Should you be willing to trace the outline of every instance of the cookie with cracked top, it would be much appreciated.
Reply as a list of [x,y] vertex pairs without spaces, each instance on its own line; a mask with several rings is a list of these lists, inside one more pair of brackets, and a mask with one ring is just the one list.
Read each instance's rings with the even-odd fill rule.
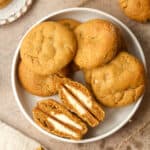
[[124,106],[132,103],[138,100],[139,97],[143,94],[145,87],[145,76],[144,67],[143,65],[137,58],[130,54],[126,52],[120,52],[111,62],[107,64],[102,67],[96,68],[90,71],[88,69],[87,73],[85,70],[86,81],[87,79],[89,84],[90,82],[93,91],[97,99],[104,105],[109,107],[113,107]]
[[76,52],[76,39],[74,33],[66,27],[56,22],[50,21],[48,22],[43,22],[34,27],[33,29],[29,31],[23,40],[20,52],[22,60],[28,67],[30,69],[37,74],[46,75],[52,74],[57,72],[66,66],[73,58]]
[[87,131],[88,130],[86,124],[83,122],[76,116],[67,110],[64,106],[52,99],[47,99],[49,100],[43,100],[38,102],[36,107],[33,110],[33,116],[34,120],[36,123],[47,131],[59,136],[62,137],[79,140],[79,139],[83,138],[82,137]]
[[101,107],[96,101],[91,93],[85,86],[78,82],[73,81],[67,78],[63,78],[61,83],[60,85],[59,92],[58,92],[60,97],[62,101],[64,106],[69,110],[75,113],[76,114],[86,122],[92,127],[93,127],[97,126],[100,122],[104,120],[105,116],[105,113]]
[[115,25],[108,21],[100,19],[93,19],[81,24],[75,29],[75,33],[77,38],[78,43],[78,47],[76,55],[74,59],[75,64],[81,68],[82,69],[91,69],[107,63],[116,56],[117,51],[120,49],[121,45],[121,38],[120,33],[118,29]]

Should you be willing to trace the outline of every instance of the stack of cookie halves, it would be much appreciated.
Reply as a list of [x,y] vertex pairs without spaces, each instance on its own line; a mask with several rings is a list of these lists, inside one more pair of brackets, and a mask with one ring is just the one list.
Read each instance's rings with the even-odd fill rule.
[[[144,91],[145,83],[144,67],[139,60],[127,52],[125,52],[126,48],[125,44],[118,28],[110,22],[100,19],[94,19],[83,23],[70,19],[63,19],[63,20],[43,22],[33,27],[26,35],[22,42],[20,53],[21,61],[19,62],[18,75],[21,84],[29,93],[39,96],[50,96],[58,93],[61,103],[57,102],[53,99],[43,100],[37,103],[37,104],[33,110],[33,117],[36,123],[44,129],[58,136],[73,139],[81,139],[89,129],[87,125],[94,127],[104,120],[105,114],[100,104],[110,107],[123,106],[131,103],[139,98]],[[71,74],[79,70],[84,71],[85,80],[92,91],[87,89],[84,85],[69,78]]]

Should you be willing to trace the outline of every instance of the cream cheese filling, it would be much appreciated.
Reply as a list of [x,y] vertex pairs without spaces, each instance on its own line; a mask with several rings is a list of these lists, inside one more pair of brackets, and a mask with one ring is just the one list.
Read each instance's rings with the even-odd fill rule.
[[51,123],[57,131],[70,135],[76,137],[78,137],[78,134],[72,130],[66,127],[60,123],[53,119],[49,117],[47,119],[49,123]]
[[74,127],[78,129],[82,130],[82,126],[77,123],[64,114],[55,114],[53,111],[51,115],[53,116],[60,121],[61,121]]
[[82,102],[83,102],[84,105],[88,108],[92,108],[92,103],[91,96],[87,96],[79,90],[75,88],[74,87],[67,84],[64,85],[68,88],[69,88],[70,91],[77,97],[78,97],[78,99]]
[[82,105],[70,94],[68,92],[65,88],[62,88],[62,90],[64,94],[67,98],[67,99],[72,106],[78,111],[81,115],[86,114],[86,108],[85,110],[83,106],[82,108]]

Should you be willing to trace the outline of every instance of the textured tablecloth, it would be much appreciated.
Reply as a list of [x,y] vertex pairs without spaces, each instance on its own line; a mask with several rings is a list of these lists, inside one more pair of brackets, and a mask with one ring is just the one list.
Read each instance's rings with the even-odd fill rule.
[[36,141],[26,136],[20,132],[13,128],[1,121],[0,122],[0,149],[3,150],[41,150],[41,144],[40,144]]
[[[118,150],[116,149],[125,150],[150,150],[150,86],[150,80],[148,79],[147,91],[140,107],[130,122],[116,133],[107,138],[93,143],[83,144],[66,144],[64,149],[64,143],[62,143],[53,139],[49,138],[42,134],[36,129],[28,122],[20,111],[16,103],[13,95],[11,86],[10,75],[12,60],[15,50],[19,41],[28,28],[38,20],[46,15],[51,12],[65,8],[72,7],[89,7],[98,9],[109,13],[113,15],[119,19],[123,22],[132,30],[139,40],[143,48],[146,57],[148,69],[149,72],[150,60],[150,23],[144,24],[138,23],[127,18],[122,12],[118,4],[117,0],[50,0],[35,0],[35,1],[31,9],[21,18],[15,22],[11,24],[0,27],[0,119],[8,123],[21,131],[30,137],[32,137],[51,150],[58,150],[62,149],[69,150]],[[149,79],[149,73],[148,76]]]

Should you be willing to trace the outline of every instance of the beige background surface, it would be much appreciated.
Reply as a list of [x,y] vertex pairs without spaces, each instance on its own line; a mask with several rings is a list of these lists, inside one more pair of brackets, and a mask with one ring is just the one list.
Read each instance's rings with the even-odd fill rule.
[[[99,9],[103,11],[107,12],[113,15],[125,23],[132,30],[139,40],[143,48],[146,57],[148,69],[150,65],[150,23],[144,24],[138,23],[127,18],[122,12],[119,7],[117,0],[52,0],[36,0],[33,5],[31,9],[21,18],[15,22],[11,24],[0,27],[0,119],[18,129],[27,135],[37,140],[51,150],[57,150],[61,149],[70,150],[114,150],[118,149],[123,150],[150,150],[150,89],[149,88],[150,82],[148,78],[148,84],[146,93],[142,103],[139,109],[134,116],[130,122],[124,127],[116,133],[109,137],[103,140],[92,143],[84,144],[65,144],[46,137],[38,131],[28,122],[20,111],[15,101],[12,91],[10,77],[11,66],[14,53],[18,43],[21,38],[27,29],[38,20],[46,15],[51,12],[65,8],[72,7],[89,7]],[[149,78],[149,73],[147,77]]]

